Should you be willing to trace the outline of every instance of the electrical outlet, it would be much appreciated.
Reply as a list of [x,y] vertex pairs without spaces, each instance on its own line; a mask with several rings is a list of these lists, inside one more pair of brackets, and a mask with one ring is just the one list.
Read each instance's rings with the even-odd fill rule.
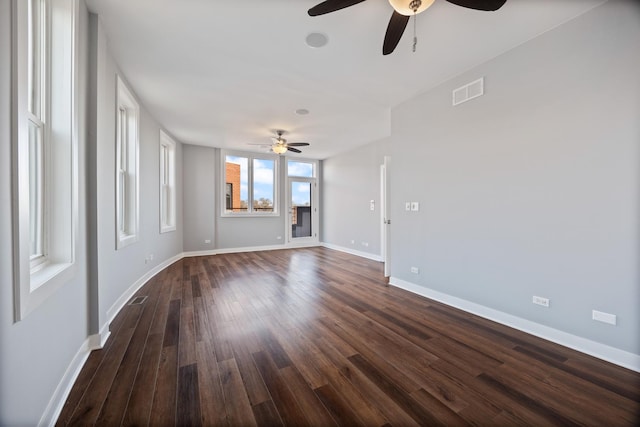
[[411,267],[410,269],[411,273],[415,274],[419,274],[419,268],[415,267]]
[[369,246],[369,243],[367,242],[361,242],[362,246],[367,247]]
[[592,318],[593,320],[603,322],[608,324],[615,325],[617,324],[617,317],[616,315],[598,311],[596,310],[592,310]]
[[282,236],[277,236],[277,240],[281,240],[282,238]]
[[352,239],[351,242],[352,246],[353,245],[355,244],[355,240]]
[[205,242],[203,243],[207,244],[211,244],[211,240],[209,239],[207,239],[203,241]]
[[419,202],[411,202],[410,207],[411,211],[419,211]]
[[534,303],[532,304],[542,305],[540,306],[549,307],[550,305],[550,300],[547,298],[537,296],[533,296],[532,302]]

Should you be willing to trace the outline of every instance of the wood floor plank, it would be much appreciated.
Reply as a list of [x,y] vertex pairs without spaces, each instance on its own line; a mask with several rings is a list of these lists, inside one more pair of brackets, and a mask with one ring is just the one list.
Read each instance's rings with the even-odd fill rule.
[[153,386],[153,401],[149,425],[165,425],[175,422],[176,416],[177,372],[178,374],[178,350],[176,345],[162,347],[156,382]]
[[640,374],[386,284],[379,262],[319,247],[184,258],[167,267],[141,288],[138,295],[149,295],[148,306],[125,306],[110,325],[112,334],[103,349],[92,353],[79,375],[56,425],[133,425],[278,426],[373,425],[530,426],[535,425],[640,426]]
[[231,358],[219,362],[220,375],[222,387],[225,398],[225,408],[229,425],[248,426],[253,426],[257,425],[255,418],[242,381],[241,375],[237,366],[235,359]]
[[162,347],[163,334],[153,334],[148,337],[145,347],[127,405],[122,424],[126,426],[137,425],[147,425],[149,421],[153,400],[153,394],[148,392],[149,384],[155,384]]
[[176,424],[182,426],[198,426],[202,425],[200,406],[198,375],[198,365],[194,363],[179,368],[178,375],[177,410],[176,417]]
[[128,347],[130,341],[135,331],[135,326],[142,310],[142,306],[126,306],[122,309],[126,312],[124,322],[117,335],[113,337],[114,341],[108,355],[101,364],[98,371],[91,380],[85,393],[76,408],[73,415],[68,423],[74,425],[87,423],[89,424],[95,424],[103,406],[119,369],[123,357]]
[[279,371],[276,364],[266,352],[262,351],[252,354],[253,358],[266,386],[270,393],[274,404],[286,425],[306,425],[309,423],[291,390],[289,389]]
[[198,363],[198,379],[200,403],[200,408],[203,426],[220,426],[227,425],[227,418],[225,404],[225,396],[222,388],[220,372],[213,350],[210,343],[205,341],[196,343],[196,356]]

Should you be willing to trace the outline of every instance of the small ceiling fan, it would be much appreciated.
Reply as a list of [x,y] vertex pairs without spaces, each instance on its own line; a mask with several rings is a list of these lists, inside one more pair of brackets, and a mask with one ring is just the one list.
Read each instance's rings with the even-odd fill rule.
[[308,146],[311,144],[304,142],[293,142],[289,143],[283,136],[286,132],[283,130],[276,130],[276,137],[271,138],[273,142],[271,145],[261,144],[249,144],[252,145],[258,145],[266,147],[269,147],[270,151],[271,151],[277,154],[283,154],[289,151],[296,153],[301,153],[302,151],[293,147],[299,147]]
[[[402,36],[410,18],[413,14],[415,24],[415,16],[425,10],[433,4],[435,0],[388,0],[394,10],[388,25],[383,45],[383,55],[387,55],[393,52],[398,44]],[[322,15],[349,7],[365,1],[366,0],[326,0],[309,9],[308,14],[312,16]],[[506,0],[446,0],[449,2],[456,5],[468,8],[485,11],[495,11],[502,7],[506,2]],[[415,51],[417,40],[414,26],[413,50]]]

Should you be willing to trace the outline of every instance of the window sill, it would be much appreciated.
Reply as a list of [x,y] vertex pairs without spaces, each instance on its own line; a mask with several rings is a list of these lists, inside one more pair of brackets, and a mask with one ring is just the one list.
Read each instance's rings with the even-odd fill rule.
[[73,265],[72,263],[49,263],[39,265],[37,269],[31,273],[30,282],[30,291],[32,292],[36,290],[45,285],[52,280],[57,276]]
[[176,226],[174,225],[170,226],[162,226],[160,230],[161,235],[162,234],[170,232],[176,231]]
[[116,250],[118,250],[128,246],[138,241],[138,236],[136,235],[122,235],[120,236],[119,236],[117,241]]
[[279,217],[280,213],[276,212],[274,213],[223,213],[222,212],[221,217],[228,218],[260,218]]

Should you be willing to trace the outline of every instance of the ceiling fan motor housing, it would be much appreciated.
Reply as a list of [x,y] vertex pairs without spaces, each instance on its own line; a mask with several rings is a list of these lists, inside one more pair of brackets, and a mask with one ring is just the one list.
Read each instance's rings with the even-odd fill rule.
[[396,12],[403,15],[407,16],[411,16],[422,12],[432,5],[435,0],[389,0],[389,2]]

